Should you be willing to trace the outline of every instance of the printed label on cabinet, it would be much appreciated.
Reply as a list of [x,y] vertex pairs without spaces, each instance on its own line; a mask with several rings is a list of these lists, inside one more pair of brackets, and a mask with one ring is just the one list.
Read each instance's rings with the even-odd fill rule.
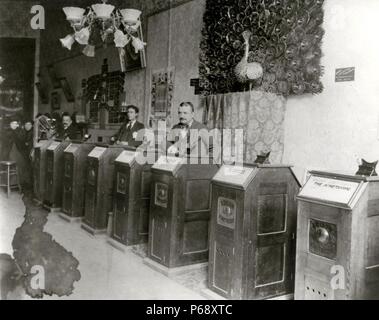
[[213,181],[217,181],[231,184],[240,186],[246,188],[250,182],[254,175],[255,168],[227,165],[223,165],[219,171],[216,174],[213,179]]
[[117,193],[126,194],[126,175],[124,173],[118,172],[117,175]]
[[235,228],[235,224],[236,206],[234,201],[230,199],[219,197],[218,201],[217,222],[218,224],[228,228],[233,229]]
[[348,205],[359,186],[361,182],[340,180],[325,177],[311,176],[308,180],[303,188],[299,194],[300,197],[304,197],[329,201],[340,203]]
[[99,158],[107,149],[103,147],[96,147],[89,153],[88,157]]
[[167,208],[168,196],[168,185],[161,183],[156,183],[155,186],[155,205],[165,208]]

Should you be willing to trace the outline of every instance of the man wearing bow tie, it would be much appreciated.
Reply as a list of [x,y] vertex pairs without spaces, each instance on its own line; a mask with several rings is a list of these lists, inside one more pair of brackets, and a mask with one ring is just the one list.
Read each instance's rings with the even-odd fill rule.
[[213,145],[209,141],[208,130],[206,126],[198,121],[194,120],[194,105],[190,102],[182,102],[178,108],[179,123],[174,126],[168,139],[171,144],[167,151],[168,154],[172,154],[178,156],[192,155],[201,156],[209,156],[213,149]]
[[139,110],[136,106],[132,105],[127,107],[127,116],[128,120],[122,125],[116,135],[110,139],[117,144],[128,145],[136,148],[142,144],[143,133],[144,125],[140,122],[137,121]]
[[72,118],[68,112],[64,112],[62,115],[62,125],[58,127],[57,131],[58,131],[57,139],[68,140],[75,140],[80,139],[78,132],[78,128],[76,126],[73,122]]

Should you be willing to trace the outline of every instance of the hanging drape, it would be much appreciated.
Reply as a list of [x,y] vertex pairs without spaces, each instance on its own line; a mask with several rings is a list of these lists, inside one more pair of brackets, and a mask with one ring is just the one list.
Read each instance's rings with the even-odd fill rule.
[[215,128],[222,129],[243,129],[244,161],[248,163],[254,162],[257,155],[263,152],[271,151],[270,158],[270,163],[281,164],[283,152],[285,103],[286,101],[284,97],[271,93],[260,91],[242,92],[206,96],[202,99],[203,109],[203,122],[211,129]]

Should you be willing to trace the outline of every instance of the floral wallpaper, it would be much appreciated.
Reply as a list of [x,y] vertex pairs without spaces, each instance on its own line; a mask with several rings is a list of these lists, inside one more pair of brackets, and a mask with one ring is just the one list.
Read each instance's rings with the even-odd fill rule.
[[284,144],[284,122],[286,99],[282,96],[257,90],[249,92],[244,92],[223,94],[208,96],[203,99],[204,111],[204,122],[211,128],[243,129],[244,141],[244,161],[248,163],[253,163],[258,155],[262,153],[271,151],[269,162],[276,164],[281,163],[283,154]]

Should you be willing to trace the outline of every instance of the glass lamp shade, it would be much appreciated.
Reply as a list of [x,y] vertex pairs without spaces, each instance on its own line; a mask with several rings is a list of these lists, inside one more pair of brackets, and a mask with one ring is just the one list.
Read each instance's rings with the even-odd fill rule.
[[129,36],[124,34],[121,30],[116,30],[114,34],[114,42],[116,47],[121,48],[125,47],[129,42],[130,41],[130,37]]
[[141,22],[140,21],[136,21],[138,22],[134,24],[127,24],[127,26],[126,27],[128,32],[131,33],[135,33],[137,32],[139,27],[140,27]]
[[125,22],[128,24],[133,24],[137,23],[141,14],[141,11],[136,9],[122,9],[120,11],[124,21]]
[[83,16],[85,11],[86,10],[79,7],[64,7],[63,10],[66,16],[66,18],[68,21],[75,22],[80,22],[83,18]]
[[86,45],[82,52],[83,52],[83,54],[89,57],[94,57],[95,55],[95,46],[91,45]]
[[71,35],[68,35],[64,38],[60,39],[61,42],[63,47],[68,48],[66,49],[71,50],[71,48],[74,42],[75,42],[75,38],[74,35],[70,34]]
[[92,8],[98,18],[104,19],[108,19],[111,17],[111,13],[112,13],[115,7],[113,5],[105,4],[96,4],[92,5]]
[[137,53],[141,50],[143,49],[146,44],[146,43],[142,41],[138,38],[136,37],[132,37],[132,44],[135,50],[135,53]]
[[248,63],[246,67],[246,77],[251,80],[259,79],[263,74],[263,69],[261,64],[256,62],[251,62],[253,63]]
[[83,45],[87,45],[89,40],[90,34],[90,32],[88,27],[86,27],[75,33],[75,39],[79,44]]

